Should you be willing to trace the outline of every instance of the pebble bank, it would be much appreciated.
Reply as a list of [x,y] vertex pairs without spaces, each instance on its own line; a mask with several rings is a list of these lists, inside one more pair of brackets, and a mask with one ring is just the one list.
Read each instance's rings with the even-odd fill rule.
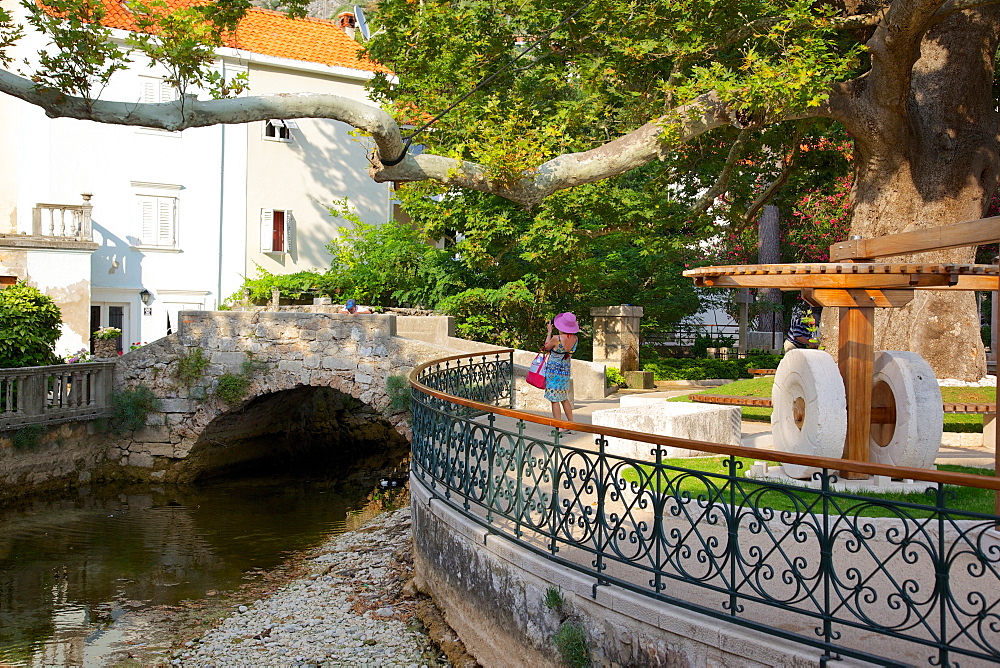
[[207,633],[186,642],[161,664],[189,667],[265,666],[399,666],[413,668],[450,665],[429,640],[419,623],[414,621],[417,602],[413,592],[404,593],[405,586],[412,576],[410,508],[405,508],[381,514],[357,530],[330,538],[305,564],[306,575],[284,585],[273,594],[239,607]]

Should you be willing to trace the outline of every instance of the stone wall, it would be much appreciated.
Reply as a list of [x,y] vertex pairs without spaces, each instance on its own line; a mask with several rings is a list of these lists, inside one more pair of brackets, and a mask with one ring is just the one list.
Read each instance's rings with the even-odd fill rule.
[[[160,410],[149,414],[145,427],[116,442],[112,455],[122,466],[144,469],[152,479],[186,479],[200,473],[185,461],[207,463],[191,454],[212,444],[205,436],[214,420],[238,412],[250,435],[254,424],[260,424],[252,408],[255,398],[305,387],[332,388],[374,409],[404,437],[410,434],[404,414],[388,414],[387,376],[407,375],[415,365],[449,353],[435,346],[396,337],[394,315],[349,316],[335,313],[279,312],[181,312],[178,332],[123,356],[116,367],[115,387],[133,387],[141,383],[152,388],[161,401]],[[240,374],[246,362],[252,366],[245,398],[231,405],[216,396],[222,374]],[[199,347],[210,362],[202,378],[189,387],[178,381],[177,363]]]
[[[95,477],[125,479],[179,481],[194,479],[214,469],[238,465],[266,453],[269,443],[288,448],[308,442],[309,438],[265,440],[279,429],[301,435],[300,426],[308,422],[320,431],[326,445],[354,458],[366,453],[348,452],[355,438],[396,450],[410,436],[406,413],[390,413],[386,377],[407,374],[418,364],[454,353],[431,344],[395,337],[395,315],[348,316],[336,313],[280,312],[197,312],[181,312],[178,332],[118,357],[114,371],[115,390],[146,385],[159,399],[159,409],[148,414],[143,428],[117,435],[102,421],[89,421],[44,428],[29,448],[14,449],[11,430],[0,435],[0,497],[83,482]],[[220,376],[241,373],[245,361],[252,364],[244,397],[232,405],[216,396]],[[202,377],[188,387],[177,378],[178,362],[200,347],[209,363]]]

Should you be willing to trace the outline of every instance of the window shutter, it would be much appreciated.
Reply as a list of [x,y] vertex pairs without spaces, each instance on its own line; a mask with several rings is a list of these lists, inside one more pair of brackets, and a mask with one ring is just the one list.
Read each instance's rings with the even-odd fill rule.
[[157,84],[157,80],[147,77],[143,77],[141,81],[141,103],[154,103],[159,102],[159,93]]
[[155,243],[156,237],[155,212],[155,203],[153,197],[139,197],[140,241],[141,244],[151,244]]
[[175,244],[174,232],[175,214],[175,198],[157,198],[157,245],[173,247]]
[[261,214],[260,235],[261,252],[272,252],[273,228],[273,210],[269,209],[263,209]]
[[284,250],[289,253],[292,252],[294,237],[294,231],[295,227],[293,214],[291,210],[286,210],[284,213]]
[[159,82],[159,102],[171,102],[177,100],[177,89],[172,85],[161,79]]

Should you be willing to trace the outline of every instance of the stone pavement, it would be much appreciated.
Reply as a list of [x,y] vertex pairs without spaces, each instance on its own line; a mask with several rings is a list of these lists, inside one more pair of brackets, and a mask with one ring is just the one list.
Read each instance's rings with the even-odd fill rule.
[[[994,451],[983,447],[971,447],[963,443],[957,434],[945,433],[936,464],[952,464],[985,468],[994,468]],[[574,421],[591,424],[591,416],[594,411],[619,407],[620,397],[629,394],[642,394],[647,397],[661,397],[665,399],[688,394],[706,389],[701,386],[683,389],[631,390],[623,390],[599,400],[582,400],[574,402]],[[744,446],[765,449],[773,449],[771,442],[771,427],[769,423],[743,420],[742,425],[742,440]],[[576,432],[563,436],[562,443],[579,447],[584,447],[590,444],[593,437],[588,433]],[[540,437],[548,435],[550,428],[546,426],[530,424],[525,430],[528,435]],[[551,413],[546,412],[530,411],[536,414],[551,417]]]

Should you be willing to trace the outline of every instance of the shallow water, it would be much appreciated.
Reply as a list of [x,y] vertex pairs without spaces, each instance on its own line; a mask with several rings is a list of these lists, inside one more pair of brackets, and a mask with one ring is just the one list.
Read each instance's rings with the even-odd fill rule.
[[205,598],[207,592],[235,590],[251,571],[275,568],[294,552],[321,544],[329,535],[345,531],[354,509],[363,505],[363,492],[346,490],[337,479],[246,478],[185,486],[90,487],[59,498],[38,499],[17,510],[0,510],[0,666],[97,666],[122,633],[114,622],[133,610]]

